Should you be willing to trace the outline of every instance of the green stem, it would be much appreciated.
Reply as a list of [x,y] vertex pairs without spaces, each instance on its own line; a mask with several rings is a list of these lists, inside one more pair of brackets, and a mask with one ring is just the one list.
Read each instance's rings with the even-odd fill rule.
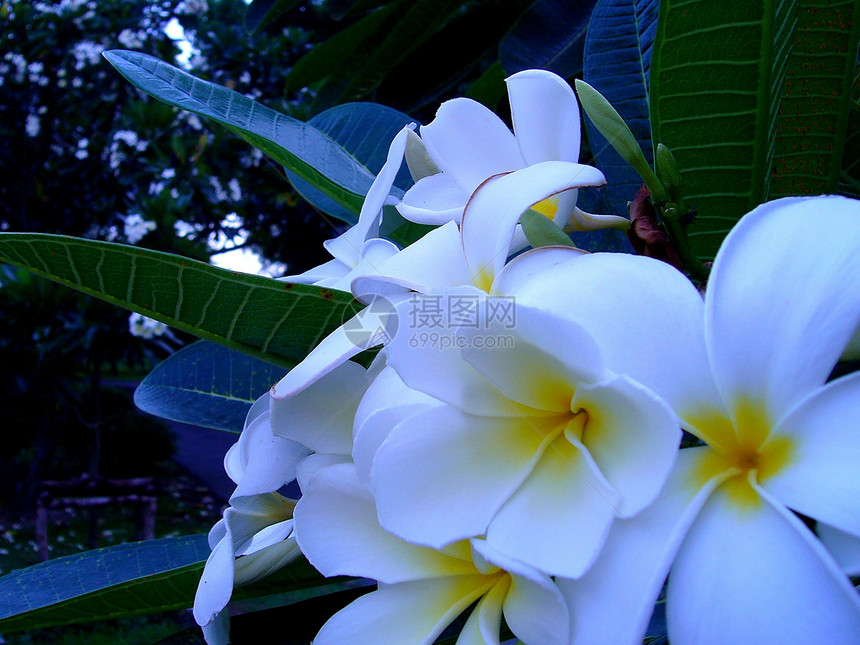
[[668,234],[677,250],[679,258],[685,271],[698,282],[704,282],[708,277],[710,269],[701,262],[691,250],[686,230],[687,224],[693,211],[682,202],[676,203],[670,203],[657,204],[658,212]]

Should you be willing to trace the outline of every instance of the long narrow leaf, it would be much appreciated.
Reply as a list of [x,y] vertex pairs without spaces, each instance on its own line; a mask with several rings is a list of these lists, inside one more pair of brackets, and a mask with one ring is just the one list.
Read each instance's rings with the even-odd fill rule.
[[201,341],[181,349],[163,361],[143,379],[134,394],[135,404],[145,412],[176,421],[236,433],[241,432],[248,411],[253,403],[284,375],[284,370],[272,364],[206,341]]
[[[653,163],[653,153],[651,127],[649,116],[649,79],[653,44],[657,26],[659,4],[658,0],[599,0],[592,15],[585,42],[583,79],[602,94],[619,113],[632,132],[648,163]],[[628,215],[627,203],[632,201],[643,180],[607,142],[591,121],[587,120],[587,128],[595,163],[608,179],[604,192],[613,214]]]
[[249,31],[260,31],[275,22],[288,11],[300,2],[300,0],[255,0],[247,7],[244,18],[245,28]]
[[693,250],[702,257],[713,257],[724,236],[743,214],[766,199],[773,156],[779,98],[791,48],[796,0],[767,0],[763,2],[713,2],[709,0],[665,0],[660,3],[660,14],[651,70],[651,116],[654,141],[666,144],[675,155],[682,173],[686,202],[698,210],[698,218],[690,229]]
[[28,629],[164,611],[188,607],[209,550],[206,536],[202,534],[121,545],[64,557],[12,572],[0,578],[0,632]]
[[351,316],[359,307],[349,294],[234,272],[170,254],[117,244],[48,234],[0,233],[0,261],[10,263],[65,285],[238,351],[288,367],[303,359],[322,337]]
[[520,16],[499,44],[499,59],[507,75],[528,69],[539,68],[551,71],[565,78],[571,78],[580,74],[583,68],[583,49],[588,23],[596,0],[586,0],[579,2],[569,2],[565,0],[538,0]]
[[[381,103],[394,105],[409,113],[420,111],[429,115],[437,109],[441,101],[455,94],[462,94],[462,84],[499,56],[500,44],[518,17],[531,4],[531,0],[484,0],[474,3],[467,3],[440,29],[423,42],[389,72],[374,94],[375,99]],[[503,81],[505,73],[499,72]],[[455,48],[450,43],[458,43]]]
[[782,92],[776,136],[776,145],[768,199],[795,194],[818,194],[835,192],[838,185],[845,146],[852,83],[860,33],[860,4],[854,0],[800,0],[793,47]]
[[[12,572],[0,578],[0,632],[5,632],[87,622],[190,608],[206,560],[210,552],[205,534],[125,544],[60,558]],[[344,590],[345,578],[324,578],[302,556],[286,567],[255,583],[235,590],[232,598],[238,600],[287,593],[284,604],[307,598],[306,588],[326,588],[326,594]]]
[[370,48],[396,20],[393,12],[403,3],[398,1],[369,14],[309,50],[288,72],[285,82],[285,92],[294,91],[310,85],[331,75],[354,60],[362,57],[361,48]]
[[442,27],[450,18],[461,10],[463,0],[415,0],[411,3],[390,5],[396,10],[397,23],[382,34],[382,38],[372,43],[365,56],[360,59],[357,66],[348,66],[337,69],[320,90],[314,103],[314,110],[321,110],[340,103],[363,99],[380,84],[387,75],[413,51]]
[[359,213],[365,195],[373,179],[373,175],[329,137],[312,126],[274,111],[234,91],[200,79],[155,58],[139,52],[114,50],[103,53],[105,57],[124,77],[141,90],[168,104],[211,118],[258,148],[287,169],[311,184],[353,213]]
[[[379,104],[369,103],[351,103],[334,107],[313,117],[308,123],[329,136],[351,154],[353,158],[373,175],[377,174],[385,162],[391,140],[406,125],[413,121],[410,117],[394,109]],[[346,209],[307,182],[288,172],[288,178],[299,193],[319,210],[348,222],[353,222],[357,219]],[[404,163],[390,192],[398,200],[413,182]]]

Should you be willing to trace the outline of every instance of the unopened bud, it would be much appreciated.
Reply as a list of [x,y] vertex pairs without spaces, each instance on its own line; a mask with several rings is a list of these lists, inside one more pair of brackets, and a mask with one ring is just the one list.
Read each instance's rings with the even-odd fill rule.
[[626,162],[630,164],[643,180],[656,201],[661,201],[666,199],[665,189],[646,160],[643,152],[632,132],[616,110],[612,106],[600,93],[584,81],[577,79],[575,83],[577,93],[584,111],[598,130]]

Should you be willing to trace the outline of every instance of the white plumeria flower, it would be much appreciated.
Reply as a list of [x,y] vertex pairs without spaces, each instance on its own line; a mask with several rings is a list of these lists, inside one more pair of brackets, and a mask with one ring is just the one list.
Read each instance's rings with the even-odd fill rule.
[[304,446],[275,436],[271,428],[268,397],[264,396],[252,406],[239,439],[225,456],[225,470],[237,486],[223,517],[209,532],[209,545],[212,550],[204,568],[194,601],[194,618],[203,628],[208,645],[222,645],[228,642],[229,616],[225,609],[234,587],[256,581],[287,565],[300,554],[293,533],[292,513],[295,503],[275,491],[295,478],[297,465],[309,452]]
[[410,292],[437,294],[461,287],[494,294],[513,293],[518,283],[544,267],[569,260],[583,252],[571,247],[544,247],[519,256],[516,263],[506,267],[520,216],[529,207],[554,195],[562,195],[584,185],[602,185],[606,178],[595,168],[574,163],[554,161],[536,164],[527,168],[490,179],[473,196],[464,214],[461,227],[451,221],[428,233],[418,241],[379,264],[375,273],[353,276],[351,287],[353,294],[362,301],[374,303],[374,298],[384,297],[348,323],[330,334],[297,366],[278,383],[273,391],[276,398],[299,392],[335,366],[371,346],[372,342],[358,343],[348,329],[363,325],[372,329],[390,327],[394,307],[403,315]]
[[510,630],[524,642],[545,645],[566,644],[570,623],[567,608],[551,577],[502,554],[481,539],[463,540],[438,551],[406,542],[385,531],[379,524],[373,498],[359,480],[351,464],[337,464],[318,471],[308,483],[296,510],[297,539],[309,561],[326,576],[347,575],[373,578],[379,582],[378,590],[359,598],[328,620],[313,642],[317,645],[340,645],[344,643],[372,643],[381,645],[411,643],[432,644],[440,633],[469,606],[477,602],[458,639],[458,645],[498,644],[502,614]]
[[229,640],[229,615],[225,609],[235,587],[253,582],[269,575],[290,563],[300,555],[293,531],[292,515],[295,502],[273,492],[231,499],[231,506],[225,510],[223,519],[216,523],[209,534],[209,543],[212,550],[205,566],[195,597],[193,613],[196,621],[202,628],[208,645],[225,645]]
[[[507,78],[514,133],[492,111],[475,101],[463,97],[442,103],[433,122],[420,128],[421,140],[431,161],[441,172],[420,178],[405,194],[397,209],[409,221],[438,225],[450,221],[459,222],[470,197],[484,181],[497,174],[510,172],[546,161],[578,162],[580,151],[580,117],[578,101],[571,87],[559,76],[545,70],[525,70]],[[546,198],[534,208],[563,228],[572,223],[570,230],[587,230],[608,227],[626,228],[629,222],[623,217],[589,215],[576,208],[577,190]]]
[[[408,334],[398,333],[386,349],[389,364],[408,387],[443,402],[394,424],[372,458],[371,478],[383,527],[406,540],[436,548],[470,537],[486,535],[488,544],[501,553],[551,575],[580,576],[594,560],[614,518],[634,516],[656,498],[676,457],[680,434],[677,418],[663,401],[635,381],[607,370],[598,347],[584,328],[567,319],[531,308],[516,306],[515,325],[494,318],[479,300],[477,324],[460,327],[448,347],[414,341],[433,330],[419,325]],[[360,429],[355,441],[357,447],[363,443]],[[395,390],[394,399],[406,398]]]
[[[656,502],[637,517],[615,523],[599,559],[583,578],[559,583],[577,617],[572,641],[599,645],[640,643],[653,607],[670,567],[666,606],[669,634],[672,645],[723,643],[860,643],[860,599],[838,563],[792,510],[830,526],[856,545],[860,530],[860,373],[826,381],[860,325],[860,292],[852,288],[860,267],[860,202],[839,197],[783,198],[763,205],[744,217],[724,241],[715,261],[704,303],[682,277],[645,258],[630,258],[624,286],[615,297],[604,292],[620,275],[596,255],[567,266],[571,288],[553,289],[551,306],[574,295],[589,303],[575,318],[592,329],[611,367],[624,370],[669,400],[687,429],[707,445],[683,450],[670,481]],[[609,333],[613,327],[628,327],[641,339],[634,351]],[[535,291],[537,300],[551,293]],[[846,553],[851,544],[835,549]]]
[[357,223],[338,237],[325,242],[324,247],[333,256],[332,260],[298,275],[284,276],[281,280],[303,284],[312,284],[347,291],[351,280],[356,276],[368,273],[373,274],[379,264],[398,251],[397,246],[385,239],[378,237],[383,207],[387,202],[396,176],[402,164],[408,137],[414,125],[407,125],[392,140],[385,163],[373,182],[363,203]]
[[270,410],[270,421],[273,434],[305,448],[305,456],[313,452],[313,459],[302,459],[297,468],[299,484],[317,468],[334,463],[350,461],[353,447],[353,427],[356,413],[363,396],[383,363],[379,360],[367,370],[355,362],[345,361],[298,393],[285,397],[271,397]]
[[222,519],[210,531],[209,540],[211,551],[198,587],[194,605],[194,618],[202,626],[208,645],[222,645],[228,642],[229,616],[224,609],[229,601],[234,587],[261,579],[288,564],[300,554],[293,533],[292,513],[295,503],[275,491],[298,477],[301,484],[318,469],[331,464],[351,461],[353,421],[360,401],[372,378],[364,367],[347,361],[308,388],[292,397],[276,400],[267,393],[258,399],[250,409],[240,438],[227,452],[224,463],[227,474],[237,485]]

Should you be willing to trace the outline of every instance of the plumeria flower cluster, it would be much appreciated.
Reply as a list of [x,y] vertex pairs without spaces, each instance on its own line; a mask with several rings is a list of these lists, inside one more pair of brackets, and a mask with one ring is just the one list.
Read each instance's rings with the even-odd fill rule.
[[[526,645],[641,643],[661,596],[672,644],[860,642],[860,600],[849,578],[860,571],[860,381],[857,374],[830,379],[834,365],[860,341],[860,292],[849,287],[860,269],[860,202],[840,197],[785,198],[760,206],[741,220],[718,252],[704,298],[679,270],[651,258],[550,246],[525,250],[519,219],[530,208],[567,230],[624,226],[616,217],[588,215],[576,207],[578,189],[605,183],[599,170],[579,163],[579,109],[566,82],[547,72],[531,70],[508,79],[514,133],[482,106],[462,98],[444,104],[432,124],[399,132],[355,226],[327,244],[333,260],[292,280],[347,290],[369,306],[328,337],[252,407],[242,435],[224,462],[237,487],[225,516],[209,536],[213,549],[200,584],[194,612],[210,643],[226,643],[225,608],[234,586],[261,577],[302,555],[324,575],[369,578],[378,586],[329,618],[314,643],[431,643],[455,623],[459,645],[497,643],[509,632]],[[404,158],[417,181],[396,206],[404,218],[437,227],[403,250],[378,235],[380,218],[395,176]],[[368,368],[348,359],[372,347],[381,347]],[[277,491],[296,478],[302,494],[288,501]],[[820,223],[815,238],[808,235],[808,221]]]

